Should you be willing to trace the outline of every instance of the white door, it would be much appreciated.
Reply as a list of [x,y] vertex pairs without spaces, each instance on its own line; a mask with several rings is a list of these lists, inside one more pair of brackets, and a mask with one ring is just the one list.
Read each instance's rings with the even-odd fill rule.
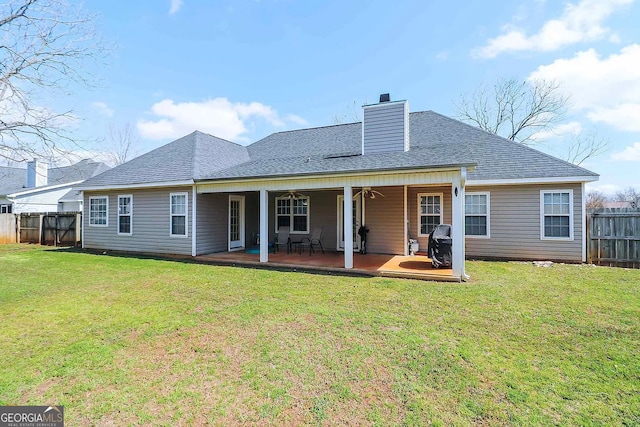
[[[352,200],[353,231],[352,229],[353,248],[354,252],[360,250],[360,239],[357,233],[360,226],[361,216],[361,199],[359,195]],[[344,243],[345,239],[344,234],[344,204],[343,206],[344,196],[340,195],[338,198],[338,223],[337,227],[338,243],[337,250],[344,250]]]
[[228,239],[229,243],[228,247],[229,251],[240,250],[244,248],[245,236],[244,202],[244,196],[239,196],[229,195],[229,215],[228,230],[229,234]]

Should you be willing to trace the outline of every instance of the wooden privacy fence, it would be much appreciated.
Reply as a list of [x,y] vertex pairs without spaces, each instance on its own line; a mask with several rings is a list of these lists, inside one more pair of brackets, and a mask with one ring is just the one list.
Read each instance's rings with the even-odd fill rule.
[[16,216],[13,214],[0,214],[0,244],[7,243],[16,243]]
[[640,268],[640,209],[600,209],[588,212],[587,225],[588,230],[587,237],[588,262],[600,265],[634,268]]
[[82,221],[80,212],[65,212],[59,213],[55,212],[53,213],[23,213],[18,215],[19,221],[19,242],[24,243],[39,243],[45,245],[64,245],[62,246],[76,245],[81,241],[81,225]]

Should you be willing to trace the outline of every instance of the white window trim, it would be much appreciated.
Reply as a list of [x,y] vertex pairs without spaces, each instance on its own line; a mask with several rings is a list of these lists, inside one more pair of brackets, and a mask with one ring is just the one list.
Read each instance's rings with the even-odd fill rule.
[[[444,200],[443,193],[417,193],[417,221],[418,237],[426,237],[430,234],[421,234],[421,216],[423,216],[421,213],[421,197],[426,196],[440,196],[440,224],[443,224],[443,210]],[[436,216],[429,214],[424,214],[427,216]]]
[[[573,205],[574,201],[572,189],[547,189],[543,190],[540,190],[540,240],[559,241],[574,241],[574,214]],[[548,193],[569,193],[569,237],[546,237],[544,234],[544,220],[545,216],[544,211],[544,195]],[[554,217],[559,215],[550,215]]]
[[[169,233],[170,237],[179,238],[189,238],[188,225],[188,192],[174,192],[170,193],[169,202]],[[173,196],[185,196],[185,214],[172,214],[172,200]],[[175,216],[185,216],[185,234],[172,234],[172,218]]]
[[[126,194],[124,195],[118,195],[117,216],[117,234],[124,236],[131,236],[133,233],[133,198],[132,194]],[[120,198],[130,198],[130,207],[129,214],[120,214],[119,210],[120,206]],[[130,233],[124,233],[120,232],[120,218],[127,216],[130,218]]]
[[[301,234],[303,235],[310,234],[310,211],[311,213],[310,204],[310,196],[306,196],[302,197],[298,197],[295,199],[307,199],[307,218],[306,231],[293,231],[293,219],[294,215],[293,210],[293,203],[291,203],[289,216],[290,218],[290,234]],[[288,197],[275,197],[275,233],[278,233],[278,217],[283,215],[278,215],[278,200],[295,200]]]
[[[485,195],[487,201],[486,206],[487,210],[486,215],[486,223],[487,235],[467,235],[465,231],[465,237],[465,238],[478,239],[490,239],[490,192],[465,192],[465,196],[472,195]],[[482,216],[480,215],[468,215],[471,216]],[[467,215],[465,211],[465,222]],[[466,231],[466,223],[465,225],[465,229]],[[465,205],[466,207],[466,202]]]
[[[88,225],[91,227],[108,227],[109,225],[109,198],[108,194],[103,196],[90,196],[89,198],[88,215]],[[96,200],[94,199],[106,199],[106,219],[105,224],[92,224],[91,221],[91,210],[92,200]]]

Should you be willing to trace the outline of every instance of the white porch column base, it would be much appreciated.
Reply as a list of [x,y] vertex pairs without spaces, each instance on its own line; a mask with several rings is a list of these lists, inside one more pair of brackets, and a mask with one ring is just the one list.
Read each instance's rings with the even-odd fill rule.
[[465,237],[464,233],[465,219],[465,194],[466,168],[462,168],[459,176],[453,179],[451,190],[452,196],[452,265],[453,275],[459,277],[463,280],[469,279],[465,272]]
[[344,268],[349,269],[353,268],[353,211],[352,213],[353,203],[352,186],[344,186],[344,211],[343,215],[344,231],[344,251],[345,263]]
[[260,258],[260,262],[268,262],[269,239],[268,228],[268,194],[267,190],[263,189],[260,192]]

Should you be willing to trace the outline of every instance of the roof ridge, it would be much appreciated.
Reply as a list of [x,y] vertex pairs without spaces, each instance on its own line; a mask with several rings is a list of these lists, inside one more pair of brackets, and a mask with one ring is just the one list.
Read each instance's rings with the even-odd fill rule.
[[[341,123],[329,125],[325,125],[296,129],[285,130],[271,133],[263,138],[250,144],[251,145],[272,135],[294,132],[312,130],[327,128],[343,126],[358,124],[362,124],[362,120],[359,121],[352,122],[346,123]],[[434,112],[430,110],[424,110],[420,111],[410,112],[410,115],[430,112]]]
[[581,166],[572,163],[568,161],[544,152],[529,146],[523,143],[508,139],[502,136],[464,122],[460,120],[449,117],[432,110],[424,111],[425,112],[429,112],[439,116],[450,121],[456,122],[473,129],[487,134],[487,135],[501,139],[505,142],[528,150],[542,155],[555,161],[559,161],[568,165],[582,170],[588,173],[586,175],[596,176],[600,175]]
[[200,131],[196,129],[192,134],[194,134],[205,135],[231,144],[236,145],[240,147],[246,147],[246,145],[242,145],[242,144],[219,137],[205,132]]

